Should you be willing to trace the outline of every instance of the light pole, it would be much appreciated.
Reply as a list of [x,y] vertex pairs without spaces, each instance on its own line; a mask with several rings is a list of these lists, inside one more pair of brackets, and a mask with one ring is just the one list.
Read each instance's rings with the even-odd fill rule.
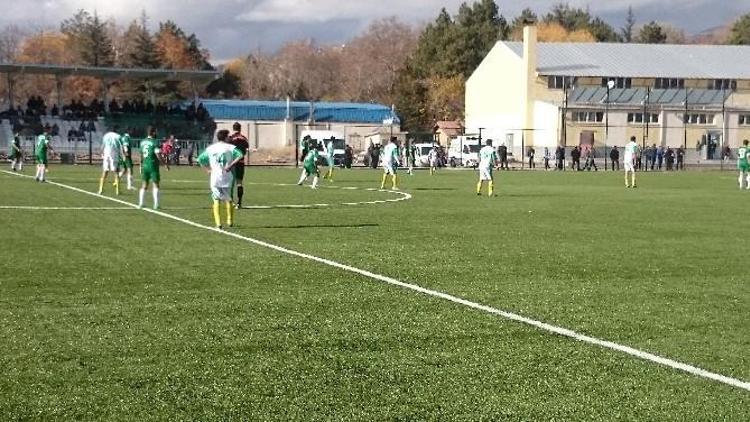
[[605,171],[607,171],[607,162],[606,158],[607,154],[607,143],[609,135],[609,115],[610,93],[611,89],[615,88],[615,82],[612,80],[608,80],[606,87],[606,92],[605,115],[605,132],[604,147],[605,167]]

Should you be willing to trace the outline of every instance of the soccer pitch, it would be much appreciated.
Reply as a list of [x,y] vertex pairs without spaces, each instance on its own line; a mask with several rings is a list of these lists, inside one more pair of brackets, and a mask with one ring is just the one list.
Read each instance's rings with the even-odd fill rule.
[[[475,196],[476,172],[458,171],[400,176],[402,193],[378,191],[380,171],[336,171],[334,183],[323,181],[319,191],[295,186],[297,170],[247,168],[245,204],[256,207],[237,212],[237,226],[224,233],[212,230],[206,174],[195,168],[162,169],[162,213],[155,213],[73,190],[97,191],[98,167],[52,167],[47,184],[0,172],[0,232],[4,263],[0,280],[0,420],[46,419],[457,420],[750,420],[750,290],[746,238],[750,233],[750,193],[737,191],[734,172],[638,174],[639,189],[625,189],[621,173],[496,172],[497,198]],[[508,312],[727,377],[737,386],[512,320],[471,304]],[[134,204],[138,193],[126,191],[116,199]]]

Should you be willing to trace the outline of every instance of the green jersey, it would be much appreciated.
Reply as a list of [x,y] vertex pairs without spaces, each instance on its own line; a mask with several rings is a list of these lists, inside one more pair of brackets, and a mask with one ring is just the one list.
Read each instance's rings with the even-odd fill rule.
[[132,160],[132,142],[131,138],[129,134],[126,133],[121,136],[120,141],[122,148],[123,154],[124,152],[123,158],[126,160]]
[[738,147],[738,152],[737,154],[738,158],[737,165],[738,169],[745,171],[750,171],[750,146],[743,146]]
[[488,145],[481,148],[479,155],[480,160],[479,167],[486,169],[492,169],[496,165],[497,159],[497,154],[495,149],[491,146]]
[[143,168],[149,168],[151,169],[158,168],[160,162],[158,156],[160,153],[160,147],[159,142],[150,137],[149,137],[141,141],[140,145],[141,157],[141,164]]
[[47,134],[42,134],[38,136],[36,144],[36,152],[37,156],[42,157],[42,156],[46,157],[49,144],[49,138]]
[[305,168],[309,168],[316,167],[319,157],[319,153],[317,149],[313,149],[309,151],[308,152],[304,159],[303,164]]

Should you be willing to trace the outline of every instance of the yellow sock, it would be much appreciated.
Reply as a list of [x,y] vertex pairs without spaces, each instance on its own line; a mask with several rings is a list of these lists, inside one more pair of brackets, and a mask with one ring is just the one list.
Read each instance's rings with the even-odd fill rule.
[[493,181],[489,181],[488,184],[488,196],[492,196],[494,192],[494,183]]
[[476,193],[479,194],[481,193],[482,182],[480,180],[477,184],[476,189]]
[[633,173],[632,178],[632,186],[636,186],[636,178],[635,173]]
[[384,189],[387,178],[387,174],[383,174],[381,184],[381,189]]
[[397,189],[397,176],[395,173],[392,177],[392,187],[394,190]]
[[104,178],[103,175],[100,179],[99,187],[99,191],[102,192],[103,190],[104,181],[106,180]]
[[213,203],[213,208],[212,206],[214,220],[215,222],[215,226],[219,227],[221,224],[219,201],[215,200]]
[[233,225],[234,215],[234,207],[231,201],[226,201],[225,204],[227,215],[227,223],[228,227]]
[[116,195],[120,195],[119,183],[119,179],[116,178],[114,182],[114,184]]
[[333,179],[333,169],[329,169],[328,174],[328,178],[331,182]]

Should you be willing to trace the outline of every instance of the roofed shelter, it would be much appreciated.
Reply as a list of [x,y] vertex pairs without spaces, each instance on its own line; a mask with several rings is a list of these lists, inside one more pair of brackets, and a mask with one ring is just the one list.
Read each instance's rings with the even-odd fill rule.
[[103,103],[107,109],[109,102],[107,94],[113,80],[145,80],[158,82],[165,81],[190,82],[193,87],[194,98],[198,97],[199,88],[207,85],[220,77],[220,73],[215,71],[155,69],[75,66],[67,66],[40,64],[0,63],[0,73],[5,73],[8,84],[8,96],[10,107],[14,107],[14,87],[15,79],[24,75],[50,75],[55,76],[57,84],[57,104],[62,106],[62,94],[64,87],[64,78],[74,76],[82,76],[91,77],[101,80],[104,86],[104,94]]

